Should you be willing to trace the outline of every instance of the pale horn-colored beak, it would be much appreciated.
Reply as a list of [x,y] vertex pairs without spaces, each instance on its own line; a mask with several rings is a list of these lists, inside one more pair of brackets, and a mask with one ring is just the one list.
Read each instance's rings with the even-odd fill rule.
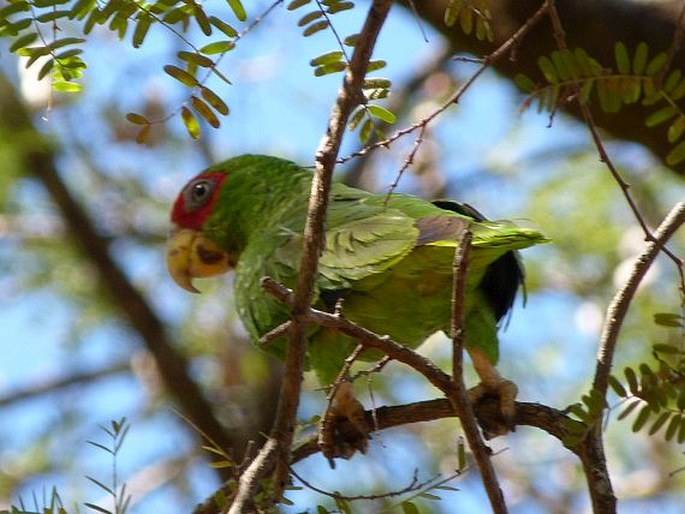
[[169,273],[176,284],[190,292],[199,293],[199,290],[195,288],[192,282],[194,278],[204,278],[224,273],[234,266],[230,259],[228,254],[200,232],[194,230],[173,228],[167,243],[166,254],[166,262]]

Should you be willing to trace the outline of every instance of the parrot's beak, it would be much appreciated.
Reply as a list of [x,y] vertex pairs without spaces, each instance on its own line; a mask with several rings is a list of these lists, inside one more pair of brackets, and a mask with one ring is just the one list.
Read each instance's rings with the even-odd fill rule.
[[214,276],[225,272],[234,267],[228,254],[200,232],[194,230],[173,228],[167,243],[166,256],[166,262],[169,273],[177,285],[190,292],[199,293],[192,283],[192,279]]

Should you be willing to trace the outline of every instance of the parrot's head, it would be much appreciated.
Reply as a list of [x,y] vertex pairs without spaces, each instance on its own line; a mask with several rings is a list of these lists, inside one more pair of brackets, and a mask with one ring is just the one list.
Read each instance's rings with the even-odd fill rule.
[[235,267],[235,258],[224,248],[208,237],[204,230],[218,200],[221,187],[227,176],[226,172],[214,170],[200,174],[186,184],[175,201],[171,213],[171,230],[166,251],[166,261],[168,270],[175,283],[189,292],[199,292],[192,284],[192,279],[214,276],[225,272]]

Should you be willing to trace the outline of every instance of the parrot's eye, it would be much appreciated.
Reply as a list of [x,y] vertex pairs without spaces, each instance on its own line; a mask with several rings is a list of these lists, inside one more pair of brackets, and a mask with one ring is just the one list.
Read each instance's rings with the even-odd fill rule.
[[215,187],[215,183],[213,181],[205,179],[198,179],[198,180],[190,184],[185,191],[186,209],[193,210],[204,205],[209,199]]

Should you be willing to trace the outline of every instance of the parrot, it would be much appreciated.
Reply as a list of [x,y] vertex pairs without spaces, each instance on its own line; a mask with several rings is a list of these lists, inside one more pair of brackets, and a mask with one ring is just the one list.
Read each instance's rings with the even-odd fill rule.
[[[471,390],[474,398],[491,391],[500,397],[502,415],[512,422],[517,391],[515,384],[503,378],[495,368],[499,358],[498,331],[524,281],[524,270],[517,251],[549,240],[536,229],[520,227],[508,221],[489,221],[471,206],[450,200],[428,201],[405,193],[374,193],[334,182],[331,188],[323,244],[314,286],[312,307],[330,312],[341,302],[347,319],[380,335],[387,335],[398,343],[414,349],[436,332],[449,332],[452,310],[453,264],[459,228],[468,227],[472,238],[464,289],[464,320],[465,348],[482,383]],[[312,171],[287,160],[267,155],[241,155],[211,166],[186,183],[171,208],[171,228],[166,250],[166,263],[170,276],[183,290],[198,292],[192,280],[215,276],[234,269],[235,309],[254,343],[289,319],[289,308],[263,290],[259,282],[267,275],[290,289],[295,287],[304,238],[303,234],[313,176]],[[322,386],[331,386],[357,343],[348,336],[326,327],[308,326],[306,365],[315,372]],[[337,409],[345,416],[358,419],[359,404],[345,388]],[[287,334],[263,347],[268,352],[284,358],[287,342]]]

